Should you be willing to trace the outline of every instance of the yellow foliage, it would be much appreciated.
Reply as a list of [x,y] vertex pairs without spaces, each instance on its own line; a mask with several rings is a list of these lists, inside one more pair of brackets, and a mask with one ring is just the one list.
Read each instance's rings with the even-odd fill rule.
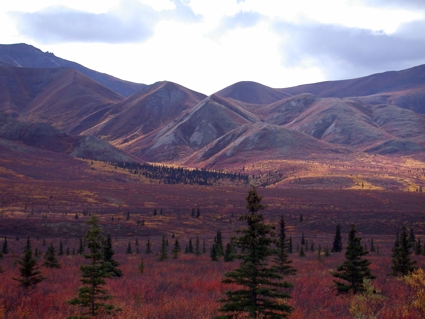
[[414,291],[413,301],[411,302],[411,306],[415,307],[423,313],[425,313],[425,278],[423,269],[419,268],[415,270],[410,274],[404,277],[403,279]]
[[353,316],[354,319],[375,319],[379,313],[382,308],[385,297],[378,293],[381,291],[377,291],[369,279],[364,279],[363,284],[364,289],[365,287],[365,292],[359,295],[354,296],[353,300],[351,302],[349,311]]

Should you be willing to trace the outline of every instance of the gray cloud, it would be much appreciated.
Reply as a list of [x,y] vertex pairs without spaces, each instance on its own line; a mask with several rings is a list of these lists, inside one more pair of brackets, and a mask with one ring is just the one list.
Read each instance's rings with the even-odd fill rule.
[[150,7],[134,1],[128,0],[121,2],[121,6],[116,11],[99,14],[78,11],[65,7],[52,7],[42,11],[30,13],[15,12],[11,15],[15,18],[18,31],[22,34],[40,42],[49,43],[82,42],[123,43],[145,41],[153,35],[155,26],[163,19],[171,19],[189,22],[195,22],[201,18],[195,15],[189,7],[185,5],[179,0],[174,1],[176,9],[157,12]]
[[283,62],[287,67],[304,66],[305,61],[322,69],[329,79],[336,79],[356,77],[384,71],[401,69],[425,63],[425,37],[419,37],[414,34],[417,27],[425,25],[425,21],[416,21],[403,25],[396,34],[388,35],[381,32],[330,25],[308,25],[298,26],[281,23],[275,24],[275,30],[285,38],[285,44],[282,50]]
[[383,7],[392,7],[408,9],[425,9],[425,1],[421,0],[363,0],[363,3],[370,6]]

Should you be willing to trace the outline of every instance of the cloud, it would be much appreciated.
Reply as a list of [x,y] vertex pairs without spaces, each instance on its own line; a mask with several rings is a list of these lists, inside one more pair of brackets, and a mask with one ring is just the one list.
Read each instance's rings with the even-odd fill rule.
[[44,10],[31,13],[17,12],[13,12],[12,15],[15,19],[17,28],[20,33],[28,37],[43,43],[90,42],[111,43],[119,43],[142,42],[153,36],[155,27],[162,19],[170,19],[187,22],[199,21],[200,17],[195,15],[188,6],[178,0],[174,1],[175,9],[171,10],[166,10],[158,12],[147,6],[136,1],[127,0],[121,2],[119,7],[116,10],[105,13],[98,14],[74,10],[67,7],[50,7]]
[[403,25],[398,32],[389,35],[382,32],[374,32],[369,30],[330,25],[292,25],[285,23],[279,23],[274,26],[276,31],[285,39],[282,49],[283,63],[289,67],[309,67],[313,66],[321,68],[328,78],[337,79],[355,77],[383,71],[406,68],[425,62],[425,38],[416,37],[411,33],[420,25],[424,26],[424,21],[415,21]]
[[363,1],[366,5],[382,7],[393,7],[402,8],[407,9],[405,8],[418,9],[425,9],[425,1],[421,0],[402,0],[404,1],[396,0],[363,0]]
[[224,16],[220,21],[217,27],[210,32],[206,35],[214,39],[218,39],[228,32],[237,29],[241,29],[253,27],[260,21],[261,21],[263,17],[260,13],[251,11],[243,12],[245,11],[241,11],[231,16]]

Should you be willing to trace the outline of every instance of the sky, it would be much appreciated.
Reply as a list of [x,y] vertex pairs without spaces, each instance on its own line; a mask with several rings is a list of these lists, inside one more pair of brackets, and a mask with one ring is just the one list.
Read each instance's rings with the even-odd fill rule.
[[425,0],[300,0],[296,1],[278,0],[86,0],[15,0],[2,3],[0,10],[0,44],[28,43],[44,51],[53,52],[56,56],[79,63],[87,67],[125,80],[147,84],[168,80],[208,95],[239,81],[253,81],[275,88],[281,88],[322,81],[355,78],[381,72],[405,69],[425,63]]

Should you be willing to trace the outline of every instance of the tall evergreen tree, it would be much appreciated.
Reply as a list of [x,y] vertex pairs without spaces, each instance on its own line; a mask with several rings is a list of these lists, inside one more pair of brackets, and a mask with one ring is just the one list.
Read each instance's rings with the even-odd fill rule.
[[67,302],[72,305],[83,307],[81,316],[73,316],[70,318],[79,318],[89,316],[93,317],[98,315],[101,308],[105,310],[106,313],[111,313],[117,310],[114,305],[105,303],[106,301],[111,299],[112,297],[104,287],[106,283],[105,279],[111,275],[107,271],[105,266],[103,246],[105,240],[102,234],[102,230],[98,224],[98,218],[93,214],[87,222],[90,226],[85,235],[84,239],[90,252],[82,255],[90,262],[85,265],[81,265],[80,268],[82,275],[81,281],[84,286],[79,289],[78,297],[72,299]]
[[63,245],[61,239],[59,245],[59,250],[58,255],[60,256],[64,254],[63,249]]
[[289,282],[283,281],[283,277],[278,272],[275,267],[268,265],[268,259],[276,253],[272,246],[274,241],[273,237],[273,226],[265,224],[263,215],[258,212],[266,207],[260,203],[262,198],[258,194],[254,186],[249,192],[247,198],[246,197],[248,213],[242,215],[239,219],[247,222],[247,228],[237,231],[240,235],[236,240],[237,247],[244,248],[244,253],[239,254],[235,257],[240,260],[240,266],[233,271],[226,273],[222,282],[229,284],[236,284],[239,289],[225,292],[227,297],[218,301],[223,304],[219,310],[223,315],[217,318],[235,318],[239,315],[246,316],[250,318],[287,318],[293,309],[283,301],[290,297],[290,295],[281,291],[282,288],[288,288],[293,286]]
[[224,248],[223,244],[221,231],[217,231],[216,239],[215,244],[216,242],[216,246],[217,256],[220,257],[224,256]]
[[373,238],[371,238],[371,243],[370,252],[376,252],[376,251]]
[[362,257],[369,253],[361,246],[361,238],[356,236],[357,231],[356,230],[355,225],[352,225],[349,232],[348,238],[348,242],[345,255],[346,260],[341,265],[337,267],[336,271],[332,271],[331,274],[336,278],[343,281],[333,281],[335,282],[338,293],[346,293],[350,292],[357,293],[364,291],[363,279],[372,279],[377,278],[371,274],[369,266],[371,262],[363,258]]
[[210,257],[212,261],[218,261],[217,250],[216,244],[213,244],[213,245],[210,252]]
[[103,257],[105,262],[106,272],[108,272],[109,273],[111,277],[122,277],[123,275],[122,271],[118,268],[119,264],[116,260],[112,259],[115,253],[112,246],[112,240],[110,234],[108,234],[103,246]]
[[25,289],[31,288],[36,286],[37,284],[46,279],[41,273],[37,264],[37,260],[32,256],[32,248],[25,250],[24,254],[21,260],[17,261],[21,267],[19,268],[20,274],[20,278],[12,278],[12,279],[20,282],[19,286],[23,287]]
[[301,244],[301,245],[305,245],[305,241],[306,243],[305,239],[304,234],[302,231]]
[[412,252],[413,243],[409,237],[406,227],[403,227],[402,232],[399,237],[397,233],[396,241],[392,250],[393,253],[392,258],[392,266],[391,264],[392,271],[391,275],[396,276],[400,275],[405,276],[407,275],[415,269],[414,264],[417,262],[411,261],[410,256]]
[[131,243],[129,240],[126,250],[126,254],[132,254],[133,253],[132,250]]
[[422,247],[420,238],[418,238],[417,241],[415,248],[415,255],[420,255],[422,251]]
[[277,250],[276,256],[274,262],[275,260],[277,270],[284,276],[289,275],[294,275],[296,272],[295,268],[291,265],[292,261],[290,260],[288,255],[289,247],[288,238],[287,240],[285,231],[286,223],[284,219],[283,215],[281,215],[279,226],[279,231],[276,242]]
[[48,268],[55,268],[60,269],[61,267],[56,257],[55,250],[53,246],[53,243],[51,243],[51,244],[48,248],[43,258],[44,258],[45,262],[44,260],[43,266],[47,267]]
[[8,246],[7,237],[4,237],[4,240],[2,248],[2,254],[7,254],[9,253]]
[[173,257],[171,258],[176,259],[177,259],[181,250],[179,243],[177,239],[175,239],[175,243],[174,243],[172,251]]
[[289,239],[288,248],[288,253],[293,253],[293,247],[292,238],[290,235]]
[[188,249],[188,253],[189,253],[193,254],[194,252],[192,241],[191,237],[189,240]]
[[149,237],[146,245],[146,249],[145,253],[147,254],[151,254],[152,253],[152,249],[150,241]]
[[200,244],[199,237],[197,233],[195,244],[195,254],[196,256],[200,256],[201,255]]
[[160,261],[164,261],[164,260],[168,259],[167,247],[166,242],[165,234],[163,234],[162,237],[160,253],[158,260]]
[[145,273],[144,272],[145,267],[144,262],[144,260],[145,259],[141,258],[138,268],[141,274]]
[[334,252],[341,252],[342,250],[342,243],[341,228],[339,224],[336,227],[334,239],[333,244],[331,251]]
[[31,246],[31,244],[30,239],[28,235],[26,244],[25,249],[26,250],[33,248]]
[[85,254],[84,253],[84,245],[83,238],[80,238],[79,241],[79,246],[78,251],[77,253],[81,255]]

